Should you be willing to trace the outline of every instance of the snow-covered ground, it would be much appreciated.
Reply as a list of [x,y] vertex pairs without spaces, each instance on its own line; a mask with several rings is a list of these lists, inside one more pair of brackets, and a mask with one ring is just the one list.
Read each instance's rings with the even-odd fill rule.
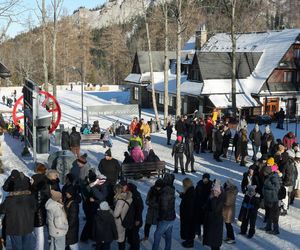
[[[296,200],[295,205],[290,208],[286,217],[280,217],[279,221],[280,227],[280,235],[276,236],[270,235],[258,229],[264,225],[262,221],[264,211],[260,210],[257,222],[257,230],[254,238],[250,240],[243,236],[238,235],[239,227],[234,223],[234,228],[236,235],[236,244],[232,245],[223,244],[221,249],[300,249],[300,200]],[[243,173],[248,169],[241,167],[233,161],[225,160],[221,163],[214,161],[212,154],[207,153],[205,154],[196,155],[195,162],[197,173],[193,174],[189,173],[186,176],[191,178],[195,184],[202,178],[202,174],[206,172],[210,173],[212,179],[217,178],[223,182],[228,178],[232,178],[239,188]],[[1,186],[11,170],[16,168],[24,172],[29,175],[33,175],[33,164],[31,158],[21,158],[21,151],[23,146],[21,142],[6,134],[4,135],[3,158],[4,168],[7,170],[5,174],[0,175],[0,184]],[[60,90],[58,93],[58,99],[62,109],[62,122],[67,127],[76,126],[80,127],[81,115],[80,92],[76,91]],[[173,169],[173,160],[171,156],[171,146],[166,146],[166,136],[165,132],[152,134],[152,141],[154,149],[160,158],[166,162],[169,169]],[[87,152],[89,162],[93,165],[98,165],[101,158],[103,158],[105,150],[101,145],[95,144],[85,144],[81,146],[83,152]],[[123,159],[123,153],[127,148],[127,141],[116,136],[113,140],[112,155],[121,162]],[[176,205],[177,217],[173,232],[173,238],[172,249],[183,249],[180,244],[181,242],[179,230],[179,210],[180,198],[177,196]],[[96,95],[84,93],[84,105],[100,105],[107,104],[116,105],[116,103],[101,99]],[[124,123],[129,124],[132,117],[129,116],[125,117],[98,117],[101,128],[105,128],[111,125],[112,122],[118,119]],[[155,178],[134,181],[142,195],[144,200],[150,187],[155,182]],[[152,249],[154,227],[152,227],[149,241],[141,244],[141,249]],[[183,189],[181,182],[184,177],[180,174],[176,176],[175,187],[179,190]],[[275,129],[275,124],[271,125],[276,138],[282,138],[286,131],[279,130]],[[143,110],[142,115],[146,120],[154,117],[152,110]],[[241,192],[238,193],[236,215],[238,215],[243,196]],[[197,238],[194,249],[205,249]],[[84,244],[80,244],[80,249],[92,249],[91,245]],[[54,143],[51,147],[52,152],[59,149]],[[294,131],[296,125],[290,124],[290,130]],[[47,156],[38,156],[41,161],[45,160]],[[143,228],[141,228],[140,233],[141,239],[143,235]],[[85,221],[81,218],[81,229]],[[147,208],[145,204],[144,215],[145,218]],[[161,246],[163,250],[164,242],[162,238]],[[6,90],[1,88],[0,95]],[[111,249],[117,249],[116,243]],[[4,105],[0,103],[0,111]],[[253,127],[249,124],[249,130]],[[300,128],[297,134],[300,135]],[[174,133],[172,139],[175,140]],[[249,154],[251,148],[249,144]]]

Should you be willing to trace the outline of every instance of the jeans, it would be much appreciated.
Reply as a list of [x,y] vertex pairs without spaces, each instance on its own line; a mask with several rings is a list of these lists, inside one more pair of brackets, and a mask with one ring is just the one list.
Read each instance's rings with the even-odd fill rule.
[[74,243],[76,244],[69,245],[70,250],[79,250],[79,247],[78,243]]
[[253,155],[252,160],[256,161],[257,159],[256,158],[256,154],[259,152],[260,148],[259,146],[255,146],[254,142],[253,144],[252,142]]
[[110,250],[110,248],[111,242],[104,242],[102,243],[97,243],[96,246],[96,250]]
[[159,248],[160,241],[162,236],[164,235],[165,241],[165,250],[171,250],[172,238],[172,232],[174,221],[160,221],[158,225],[154,234],[154,242],[152,248],[152,250],[158,250]]
[[232,223],[225,223],[227,234],[227,238],[232,239],[230,240],[235,240],[235,238],[233,228],[231,224]]
[[65,236],[59,237],[52,237],[51,235],[51,239],[50,250],[61,250],[65,249]]
[[33,249],[33,237],[32,233],[26,235],[20,236],[11,235],[9,236],[11,240],[12,248],[14,250],[24,250]]
[[42,227],[36,227],[34,228],[34,232],[36,239],[36,241],[35,250],[44,250],[44,226],[40,226]]

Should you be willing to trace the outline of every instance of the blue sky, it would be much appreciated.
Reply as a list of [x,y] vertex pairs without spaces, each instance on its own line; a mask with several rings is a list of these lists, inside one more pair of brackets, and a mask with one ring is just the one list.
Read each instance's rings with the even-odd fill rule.
[[[13,37],[19,33],[25,30],[26,30],[25,20],[29,18],[36,24],[37,24],[37,18],[35,12],[38,13],[37,10],[36,0],[20,0],[21,2],[19,7],[18,8],[23,12],[17,16],[19,17],[15,17],[20,21],[11,24],[7,32],[10,37]],[[68,12],[70,14],[79,7],[83,6],[87,8],[93,8],[105,2],[105,0],[64,0],[64,7]],[[5,25],[6,20],[1,20],[0,18],[0,27],[4,25]],[[46,0],[46,5],[50,7],[51,1],[51,0]],[[41,0],[37,1],[41,2]]]

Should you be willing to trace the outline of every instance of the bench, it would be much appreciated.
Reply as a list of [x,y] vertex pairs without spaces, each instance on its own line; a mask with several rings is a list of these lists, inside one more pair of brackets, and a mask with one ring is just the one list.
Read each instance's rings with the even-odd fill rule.
[[157,176],[161,179],[164,175],[166,170],[165,167],[165,162],[163,161],[160,161],[156,162],[148,162],[138,163],[122,164],[121,169],[122,167],[122,178],[126,180],[128,179],[126,178],[133,178],[137,176],[146,176],[148,177],[153,176]]
[[100,141],[98,142],[102,141],[104,134],[81,134],[81,142],[85,142]]

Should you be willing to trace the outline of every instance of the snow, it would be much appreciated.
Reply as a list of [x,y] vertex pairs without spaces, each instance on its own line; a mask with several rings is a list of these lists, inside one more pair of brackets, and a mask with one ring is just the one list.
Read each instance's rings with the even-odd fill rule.
[[[230,100],[230,94],[225,94],[227,95],[210,95],[209,98],[216,107],[223,108],[228,108],[232,106],[232,102],[228,100]],[[244,94],[236,94],[236,104],[238,108],[247,107],[258,106],[257,102],[251,97],[248,96]]]
[[128,75],[124,80],[126,82],[140,83],[141,75],[142,74],[136,74],[132,73]]
[[[237,243],[233,245],[222,244],[222,249],[275,249],[299,249],[300,243],[300,200],[296,200],[295,205],[290,207],[288,215],[279,219],[280,231],[280,235],[277,236],[269,235],[258,229],[264,225],[262,221],[264,212],[260,210],[256,225],[257,229],[254,238],[250,240],[238,234],[239,228],[236,223],[233,224]],[[182,186],[181,182],[185,176],[192,179],[195,185],[202,178],[202,174],[206,172],[211,174],[212,179],[217,178],[224,182],[228,178],[232,178],[239,187],[243,173],[248,169],[244,167],[241,167],[232,160],[225,160],[220,163],[214,162],[212,154],[207,153],[195,156],[195,166],[197,173],[192,174],[190,173],[186,176],[176,175],[175,188],[182,191]],[[28,175],[33,175],[33,164],[31,158],[21,158],[21,151],[23,147],[21,142],[5,134],[3,140],[3,156],[2,158],[6,172],[0,175],[0,184],[1,186],[11,170],[16,168]],[[81,116],[80,91],[70,91],[63,89],[58,92],[58,100],[62,108],[62,123],[67,127],[76,126],[80,126]],[[168,169],[173,169],[173,160],[171,156],[171,146],[166,146],[166,136],[165,132],[152,134],[152,140],[153,148],[160,158],[165,161]],[[100,144],[84,144],[81,148],[83,153],[87,152],[89,161],[93,166],[97,166],[100,160],[104,155],[105,150]],[[121,138],[117,137],[113,139],[112,155],[119,161],[123,161],[123,152],[127,150],[127,141]],[[174,225],[173,236],[172,249],[182,250],[179,229],[179,210],[180,198],[176,197],[176,206],[177,218]],[[155,182],[156,178],[144,179],[137,181],[133,181],[138,187],[144,200],[150,187]],[[96,105],[107,104],[116,105],[116,103],[101,99],[88,93],[84,93],[84,105]],[[109,126],[112,122],[118,119],[126,124],[130,123],[131,117],[106,117],[94,117],[94,119],[98,119],[102,128]],[[151,228],[149,241],[141,244],[141,249],[151,249],[153,241],[153,235],[155,227]],[[272,124],[272,129],[276,137],[282,138],[287,131],[279,130],[275,129],[275,124]],[[154,117],[153,110],[143,110],[142,116],[147,120]],[[237,200],[236,218],[238,214],[243,196],[240,191]],[[80,244],[80,249],[85,250],[93,249],[90,241],[90,244]],[[194,249],[203,249],[202,243],[196,238]],[[59,151],[59,147],[51,143],[51,152]],[[44,161],[48,155],[38,155],[39,161]],[[82,229],[84,223],[82,210],[81,213],[80,229]],[[289,124],[290,128],[293,132],[295,128],[294,124]],[[147,207],[145,204],[143,218],[145,218]],[[116,243],[113,243],[112,249],[118,249]],[[161,250],[165,246],[162,238],[161,245]],[[140,231],[140,236],[143,237],[143,227]],[[173,143],[175,139],[175,133],[172,136]],[[252,129],[253,125],[249,125],[249,131]],[[298,135],[300,135],[300,128],[298,128]],[[249,144],[249,153],[251,153],[251,148]],[[0,103],[0,109],[4,106]],[[2,88],[1,93],[6,91]]]
[[[231,83],[231,79],[211,79],[207,80],[204,80],[204,84],[202,92],[202,94],[208,95],[206,94],[227,94],[231,93],[231,88],[232,84]],[[242,83],[244,82],[244,79],[237,79],[236,82],[236,93],[243,93],[244,91],[242,87]]]
[[[277,66],[280,61],[289,48],[293,44],[300,33],[300,29],[287,29],[280,31],[274,31],[258,33],[253,33],[237,34],[237,52],[263,52],[263,53],[255,69],[252,73],[246,80],[243,85],[247,94],[258,93],[266,80]],[[205,52],[231,52],[231,41],[230,34],[226,33],[218,33],[209,39],[209,40],[201,50]]]
[[188,53],[194,53],[195,51],[196,35],[194,35],[186,42],[182,51]]

